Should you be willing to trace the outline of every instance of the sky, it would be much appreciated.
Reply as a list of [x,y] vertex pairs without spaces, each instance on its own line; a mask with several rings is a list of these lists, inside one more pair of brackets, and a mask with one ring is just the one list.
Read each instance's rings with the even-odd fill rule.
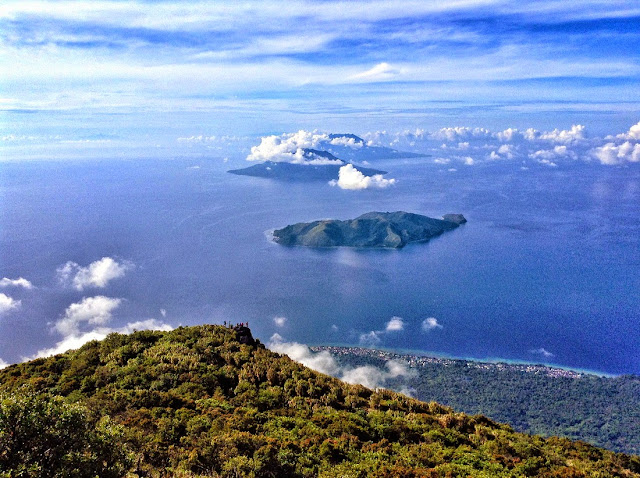
[[377,131],[395,132],[418,128],[434,130],[445,127],[568,129],[578,123],[601,135],[622,133],[640,120],[640,4],[634,0],[543,0],[355,1],[226,2],[110,1],[3,1],[0,6],[0,153],[8,157],[28,150],[35,156],[54,155],[57,150],[81,149],[87,154],[98,154],[108,142],[110,147],[152,146],[170,152],[180,148],[178,138],[202,135],[231,137],[276,134],[304,129],[364,134]]

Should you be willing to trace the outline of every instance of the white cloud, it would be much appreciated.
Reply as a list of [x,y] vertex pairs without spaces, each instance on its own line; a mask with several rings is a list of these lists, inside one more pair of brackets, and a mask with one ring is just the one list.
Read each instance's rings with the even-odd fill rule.
[[383,62],[376,65],[370,69],[363,72],[352,75],[347,80],[362,82],[377,82],[396,79],[402,73],[401,70],[395,68],[385,62]]
[[129,262],[123,262],[119,263],[110,257],[103,257],[103,258],[90,264],[85,268],[74,262],[70,261],[57,269],[58,277],[61,283],[71,285],[76,289],[80,291],[90,287],[102,288],[106,287],[111,280],[123,277],[127,271],[133,267],[133,264]]
[[336,360],[326,351],[314,353],[305,345],[293,342],[285,342],[283,338],[279,334],[275,334],[270,338],[269,349],[276,352],[288,355],[292,359],[302,364],[319,372],[334,376],[338,375],[341,369]]
[[585,139],[585,126],[581,125],[573,125],[570,130],[562,130],[554,129],[553,131],[542,133],[537,137],[540,139],[545,140],[557,143],[561,143],[566,144],[573,143],[577,141]]
[[277,316],[273,318],[273,320],[274,324],[278,327],[282,327],[286,324],[287,320],[287,318],[283,316]]
[[167,313],[166,309],[162,308],[161,310],[160,308],[160,313],[163,318],[166,317]]
[[381,340],[380,336],[381,332],[375,331],[369,331],[371,332],[361,334],[359,337],[359,343],[362,345],[371,347],[380,344]]
[[423,331],[428,331],[426,332],[436,329],[441,329],[444,327],[440,324],[439,324],[437,319],[433,317],[429,317],[429,318],[424,319],[422,323],[422,327]]
[[554,357],[555,354],[554,354],[550,352],[544,348],[539,348],[530,350],[530,353],[538,355],[540,355],[545,358],[549,358]]
[[591,151],[592,155],[603,164],[608,165],[617,165],[627,162],[631,162],[635,163],[640,162],[640,143],[636,143],[634,144],[629,141],[626,141],[620,145],[617,145],[613,143],[608,143],[603,146],[595,148]]
[[401,317],[393,316],[386,325],[385,330],[388,331],[402,331],[404,328],[404,322],[402,318]]
[[620,134],[616,136],[618,139],[629,140],[640,140],[640,122],[638,122],[638,123],[630,127],[630,128],[627,133]]
[[429,135],[432,139],[445,140],[451,142],[465,142],[471,139],[488,139],[492,137],[492,133],[488,130],[483,128],[457,127],[445,127]]
[[55,329],[60,333],[66,336],[78,334],[80,326],[84,323],[95,325],[102,325],[107,323],[112,317],[112,313],[121,303],[123,299],[104,297],[106,296],[97,296],[93,297],[83,298],[81,302],[72,304],[67,308],[63,317],[55,323]]
[[363,366],[354,368],[341,366],[329,352],[325,351],[314,353],[306,345],[293,342],[287,342],[278,334],[274,334],[267,347],[272,351],[288,355],[292,359],[316,371],[336,377],[348,383],[355,384],[360,384],[372,389],[384,386],[387,380],[400,377],[410,377],[415,376],[415,371],[404,364],[396,361],[389,361],[385,364],[385,368],[379,368],[372,366]]
[[16,309],[21,306],[21,300],[16,300],[9,296],[3,293],[0,293],[0,315]]
[[8,367],[10,364],[2,359],[0,357],[0,369],[2,369]]
[[286,133],[278,136],[274,135],[262,137],[259,145],[251,148],[251,153],[245,158],[249,161],[262,161],[285,162],[300,164],[312,164],[316,165],[329,164],[344,164],[344,162],[338,159],[333,159],[315,155],[304,150],[320,148],[322,144],[326,144],[330,142],[329,135],[322,133],[301,130],[296,133]]
[[353,190],[358,190],[372,188],[385,188],[395,184],[396,180],[394,179],[385,179],[382,175],[378,174],[371,176],[365,176],[362,172],[358,170],[351,164],[346,165],[341,167],[339,171],[339,180],[330,180],[329,184],[333,186],[337,186],[342,189]]
[[21,277],[17,279],[10,279],[5,277],[0,280],[0,287],[22,287],[26,289],[32,289],[33,287],[32,283],[26,279]]
[[345,146],[349,147],[353,149],[361,149],[364,145],[364,141],[358,141],[353,137],[341,136],[337,136],[329,141],[329,144],[334,145]]
[[150,319],[142,321],[132,322],[120,328],[99,327],[88,332],[80,333],[74,333],[66,336],[53,347],[39,350],[36,354],[30,357],[23,357],[24,361],[56,355],[71,350],[80,348],[84,344],[93,340],[102,340],[111,333],[129,334],[135,331],[146,330],[154,330],[169,331],[173,329],[170,325],[158,321],[154,319]]

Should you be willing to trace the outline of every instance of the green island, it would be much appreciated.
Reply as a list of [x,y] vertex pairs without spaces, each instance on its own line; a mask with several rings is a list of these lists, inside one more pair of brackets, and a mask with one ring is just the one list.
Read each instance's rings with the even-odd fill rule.
[[0,371],[0,477],[14,477],[372,477],[640,477],[640,457],[604,450],[582,442],[523,434],[483,416],[462,414],[435,402],[425,403],[385,389],[375,391],[320,374],[263,347],[244,326],[205,325],[179,328],[169,332],[141,331],[129,335],[111,334],[103,340],[90,342],[77,350],[8,367]]
[[554,435],[583,440],[598,446],[622,452],[640,454],[640,377],[631,375],[608,377],[534,364],[494,363],[406,354],[356,347],[336,347],[321,346],[310,348],[314,351],[328,351],[345,367],[373,366],[380,367],[390,360],[401,362],[415,371],[414,375],[389,380],[386,385],[395,389],[411,389],[416,398],[426,401],[436,401],[468,414],[482,414],[500,422],[508,423],[518,431],[549,436]]
[[288,246],[327,247],[388,248],[401,248],[409,243],[426,241],[447,231],[453,230],[467,221],[462,214],[447,214],[441,219],[432,218],[422,215],[399,211],[394,212],[370,212],[351,220],[333,220],[329,219],[289,225],[281,229],[276,229],[273,233],[273,240],[279,244]]

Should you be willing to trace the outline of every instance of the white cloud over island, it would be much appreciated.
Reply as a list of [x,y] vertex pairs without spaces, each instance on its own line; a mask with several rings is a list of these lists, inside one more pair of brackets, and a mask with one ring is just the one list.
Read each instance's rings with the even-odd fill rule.
[[396,183],[396,179],[385,179],[381,174],[377,174],[370,176],[365,175],[350,163],[341,167],[339,171],[339,176],[338,180],[332,180],[328,183],[332,186],[337,186],[342,189],[351,190],[359,190],[373,188],[377,188],[381,189],[386,188]]

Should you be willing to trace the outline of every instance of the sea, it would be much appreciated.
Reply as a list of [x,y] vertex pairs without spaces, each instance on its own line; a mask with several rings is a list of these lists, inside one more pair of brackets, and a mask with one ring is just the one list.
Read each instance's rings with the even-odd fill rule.
[[[324,182],[300,183],[231,175],[227,171],[242,164],[222,157],[7,161],[0,164],[0,277],[29,279],[33,288],[6,286],[0,291],[15,302],[0,315],[0,359],[13,364],[55,345],[63,339],[55,325],[73,304],[97,295],[121,300],[118,307],[94,321],[83,321],[81,333],[99,326],[116,330],[130,323],[151,319],[174,327],[207,323],[246,322],[262,343],[277,339],[311,345],[359,345],[461,358],[532,362],[609,374],[640,374],[640,167],[611,167],[581,162],[557,167],[492,164],[448,169],[427,158],[385,160],[369,166],[388,171],[397,183],[385,189],[343,190]],[[349,219],[370,211],[406,211],[437,217],[447,213],[463,213],[469,222],[426,243],[413,243],[400,250],[284,247],[271,242],[269,232],[292,223],[326,218]],[[128,267],[125,274],[103,285],[78,290],[60,282],[58,268],[71,261],[83,268],[107,256]]]

